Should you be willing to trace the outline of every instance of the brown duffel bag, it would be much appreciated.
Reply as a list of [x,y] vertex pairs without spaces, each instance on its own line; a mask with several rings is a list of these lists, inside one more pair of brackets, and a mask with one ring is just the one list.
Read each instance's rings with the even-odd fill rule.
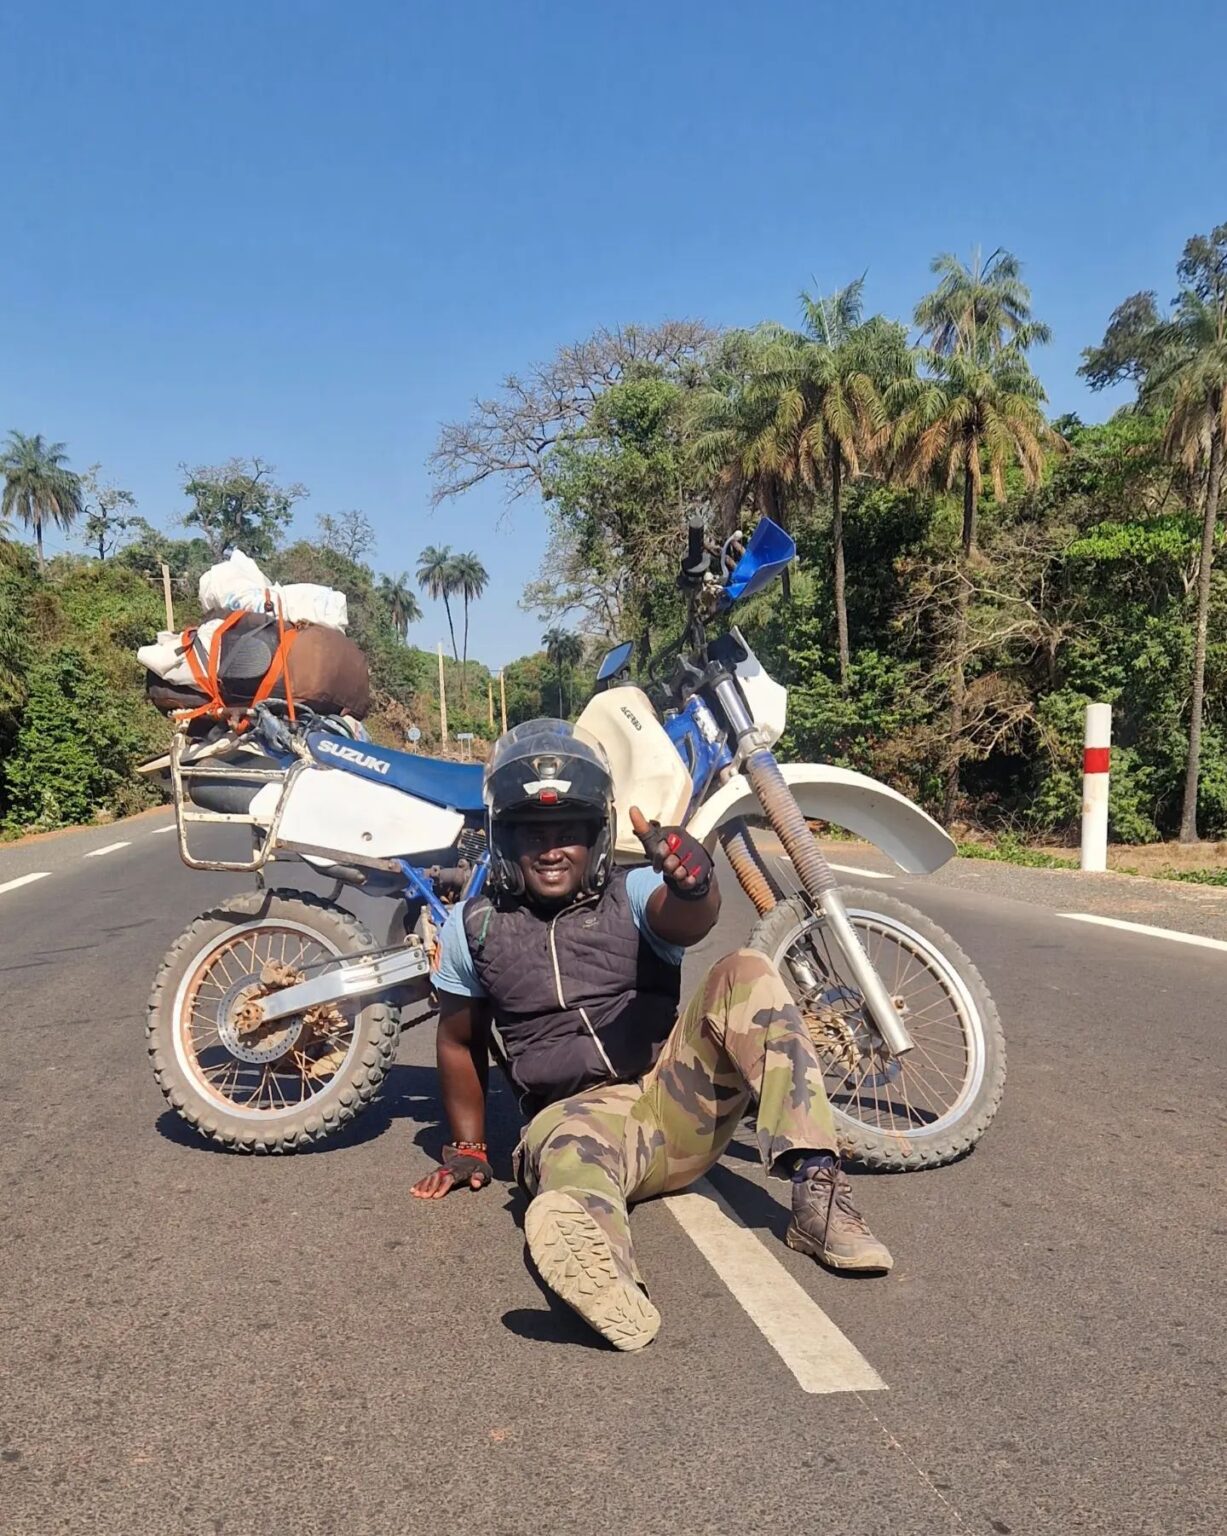
[[[319,713],[346,713],[362,720],[370,706],[369,670],[361,649],[341,631],[320,624],[282,631],[276,618],[267,615],[240,613],[226,629],[217,645],[215,699],[210,694],[211,659],[197,637],[190,632],[199,687],[170,684],[152,673],[147,674],[146,696],[162,713],[187,710],[207,710],[211,703],[230,708],[243,708],[258,698],[284,702],[287,698],[286,675],[288,671],[288,698]],[[279,650],[284,637],[284,668]],[[273,672],[271,687],[264,685]]]
[[364,719],[370,709],[370,682],[368,665],[364,654],[355,642],[338,630],[322,625],[309,625],[300,629],[287,654],[292,697],[321,713],[346,713],[359,720]]

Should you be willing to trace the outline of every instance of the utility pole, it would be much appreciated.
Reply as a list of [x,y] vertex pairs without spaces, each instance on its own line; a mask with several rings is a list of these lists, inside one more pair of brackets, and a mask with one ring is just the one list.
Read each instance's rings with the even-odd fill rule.
[[443,643],[439,642],[438,649],[439,694],[440,726],[442,750],[446,751],[448,743],[448,735],[444,664],[444,650]]
[[165,607],[166,623],[167,631],[174,632],[173,606],[171,588],[171,575],[169,565],[162,562],[161,567]]
[[505,734],[507,730],[507,713],[504,670],[500,669],[499,679],[500,687],[501,713],[501,724],[502,732]]
[[488,713],[489,727],[492,733],[494,729],[494,712],[493,679],[491,675],[488,679]]

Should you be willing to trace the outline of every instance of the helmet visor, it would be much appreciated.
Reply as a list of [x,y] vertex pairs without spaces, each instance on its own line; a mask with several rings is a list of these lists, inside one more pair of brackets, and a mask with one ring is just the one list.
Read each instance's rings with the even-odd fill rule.
[[558,719],[542,718],[523,722],[500,737],[492,750],[486,769],[487,779],[504,767],[523,759],[545,758],[542,768],[551,766],[548,759],[562,759],[573,754],[587,758],[610,773],[609,764],[604,749],[596,737],[584,728]]
[[484,795],[488,808],[495,817],[521,817],[565,809],[604,819],[612,803],[612,774],[605,751],[595,737],[582,728],[557,719],[538,719],[522,724],[499,739],[489,759],[484,778]]

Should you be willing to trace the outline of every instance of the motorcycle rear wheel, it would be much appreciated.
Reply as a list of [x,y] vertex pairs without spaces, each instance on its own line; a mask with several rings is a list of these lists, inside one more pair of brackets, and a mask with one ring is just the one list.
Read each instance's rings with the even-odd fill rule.
[[399,1011],[383,999],[349,1002],[250,1030],[242,1024],[241,1009],[247,999],[300,979],[303,972],[339,957],[376,950],[375,938],[350,913],[310,893],[247,892],[228,899],[194,920],[167,953],[154,984],[147,1009],[147,1043],[159,1087],[171,1106],[200,1134],[230,1150],[257,1154],[288,1153],[327,1137],[351,1121],[374,1099],[395,1055],[400,1032]]
[[1004,1035],[995,1005],[979,972],[949,934],[916,909],[877,892],[840,887],[850,919],[912,1035],[916,1049],[896,1059],[886,1055],[862,1008],[860,995],[825,930],[824,918],[799,897],[779,903],[757,923],[749,945],[770,957],[799,1004],[820,1054],[841,1152],[868,1169],[906,1171],[942,1166],[974,1148],[995,1116],[1003,1094],[1006,1071]]

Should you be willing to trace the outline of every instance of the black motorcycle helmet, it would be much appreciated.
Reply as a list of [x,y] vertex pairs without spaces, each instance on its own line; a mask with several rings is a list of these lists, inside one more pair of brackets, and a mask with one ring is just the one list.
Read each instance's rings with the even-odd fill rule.
[[495,745],[484,774],[483,786],[491,864],[489,883],[493,895],[515,897],[523,893],[523,876],[505,834],[508,826],[521,821],[580,816],[596,828],[583,885],[584,894],[598,894],[609,880],[616,829],[612,773],[603,747],[590,733],[559,719],[542,718],[523,723],[502,736]]

